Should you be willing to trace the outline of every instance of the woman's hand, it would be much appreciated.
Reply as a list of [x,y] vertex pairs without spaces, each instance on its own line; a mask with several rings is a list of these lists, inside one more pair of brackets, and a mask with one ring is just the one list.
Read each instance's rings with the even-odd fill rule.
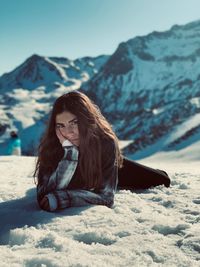
[[61,144],[61,146],[66,139],[67,141],[67,138],[63,136],[59,129],[56,129],[56,134]]
[[47,196],[44,196],[42,200],[41,200],[39,204],[40,204],[40,206],[43,210],[50,211],[49,201]]

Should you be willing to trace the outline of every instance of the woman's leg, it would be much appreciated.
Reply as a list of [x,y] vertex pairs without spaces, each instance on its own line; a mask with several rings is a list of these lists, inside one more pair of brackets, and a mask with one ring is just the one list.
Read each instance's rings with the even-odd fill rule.
[[118,177],[118,188],[123,189],[121,188],[128,189],[145,189],[154,186],[162,185],[163,184],[167,187],[171,186],[170,185],[170,180],[166,172],[164,171],[151,168],[135,162],[127,158],[124,158],[123,166],[120,170],[119,168]]

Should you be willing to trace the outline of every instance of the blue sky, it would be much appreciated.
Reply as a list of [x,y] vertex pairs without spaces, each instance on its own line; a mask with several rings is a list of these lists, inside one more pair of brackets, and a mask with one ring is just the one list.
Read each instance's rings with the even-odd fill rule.
[[119,43],[125,41],[139,35],[146,35],[154,30],[161,31],[168,30],[173,24],[184,24],[199,19],[200,0],[35,0],[31,1],[27,0],[0,0],[0,76],[4,73],[12,70],[23,62],[27,58],[35,53],[44,56],[60,56],[72,59],[85,56],[96,56],[102,54],[112,54],[116,49]]

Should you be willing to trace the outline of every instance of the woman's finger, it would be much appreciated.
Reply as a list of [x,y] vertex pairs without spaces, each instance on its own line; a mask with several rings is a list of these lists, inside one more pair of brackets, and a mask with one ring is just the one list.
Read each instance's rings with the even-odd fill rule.
[[42,209],[49,211],[50,210],[48,197],[45,196],[40,202],[40,205]]

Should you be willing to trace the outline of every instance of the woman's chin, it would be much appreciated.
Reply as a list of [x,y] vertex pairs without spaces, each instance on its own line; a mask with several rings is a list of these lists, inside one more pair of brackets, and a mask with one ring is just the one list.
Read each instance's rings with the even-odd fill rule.
[[79,145],[79,141],[77,140],[71,140],[70,142],[74,145],[78,147]]

